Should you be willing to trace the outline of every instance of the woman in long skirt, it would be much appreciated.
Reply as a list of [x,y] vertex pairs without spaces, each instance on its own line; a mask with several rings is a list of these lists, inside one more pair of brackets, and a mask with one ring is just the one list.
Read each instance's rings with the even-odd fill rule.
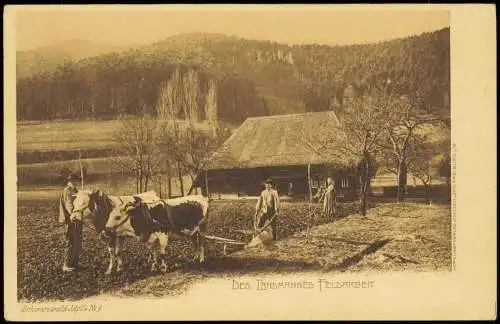
[[335,216],[336,212],[336,207],[335,190],[334,183],[331,177],[327,178],[327,187],[324,195],[323,206],[323,213],[328,217],[332,218]]

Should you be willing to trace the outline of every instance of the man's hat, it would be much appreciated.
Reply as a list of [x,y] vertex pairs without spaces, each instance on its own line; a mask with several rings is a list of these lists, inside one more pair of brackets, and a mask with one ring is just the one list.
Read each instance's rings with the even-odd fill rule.
[[80,175],[79,175],[75,173],[70,173],[68,176],[67,180],[71,181],[73,180],[77,181],[75,180],[81,180],[81,179]]
[[272,186],[273,183],[271,179],[269,178],[267,179],[262,183],[265,184],[271,184]]

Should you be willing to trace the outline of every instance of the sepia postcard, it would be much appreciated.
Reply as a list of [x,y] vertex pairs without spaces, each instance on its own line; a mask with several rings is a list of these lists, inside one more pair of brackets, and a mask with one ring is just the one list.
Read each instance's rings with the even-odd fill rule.
[[4,319],[13,321],[218,320],[429,320],[496,319],[496,27],[495,5],[38,5],[6,6],[4,12]]

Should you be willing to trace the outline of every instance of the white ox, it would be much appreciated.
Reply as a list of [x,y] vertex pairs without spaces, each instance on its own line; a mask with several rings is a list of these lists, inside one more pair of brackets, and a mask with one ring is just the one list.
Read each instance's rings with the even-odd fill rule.
[[123,237],[140,237],[153,251],[153,257],[151,271],[156,271],[158,257],[160,261],[160,269],[163,273],[168,269],[165,260],[166,250],[170,236],[183,236],[190,239],[195,249],[195,259],[201,263],[205,262],[205,236],[208,217],[209,199],[202,196],[195,195],[178,198],[155,201],[148,204],[144,200],[136,199],[113,210],[106,224],[105,232],[110,236]]
[[101,238],[107,245],[110,255],[110,259],[106,274],[111,274],[116,267],[116,272],[121,272],[123,268],[122,253],[124,240],[124,236],[110,235],[105,230],[105,226],[108,221],[113,210],[117,210],[122,206],[138,201],[152,202],[159,201],[160,197],[153,190],[136,195],[124,196],[114,196],[108,195],[99,190],[87,191],[81,190],[74,195],[73,207],[74,205],[73,213],[79,213],[82,219],[91,219],[97,233],[99,233]]

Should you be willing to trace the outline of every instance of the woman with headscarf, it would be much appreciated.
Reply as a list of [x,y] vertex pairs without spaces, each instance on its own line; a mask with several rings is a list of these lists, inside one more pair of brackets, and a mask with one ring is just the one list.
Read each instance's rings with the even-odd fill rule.
[[323,207],[323,213],[328,217],[334,217],[336,212],[336,208],[335,189],[333,180],[330,176],[327,179],[327,186],[326,190],[324,194]]

